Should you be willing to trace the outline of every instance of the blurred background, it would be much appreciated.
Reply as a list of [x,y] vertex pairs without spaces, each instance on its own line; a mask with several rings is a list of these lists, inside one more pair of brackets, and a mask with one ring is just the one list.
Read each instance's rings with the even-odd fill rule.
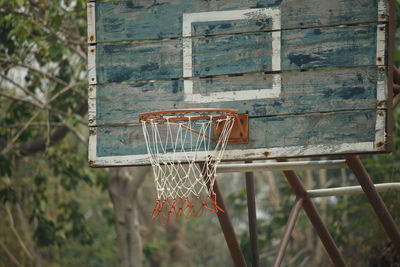
[[[88,129],[87,124],[87,47],[86,0],[0,0],[0,239],[0,266],[232,266],[233,264],[216,216],[208,213],[197,219],[182,219],[165,227],[150,218],[156,193],[150,168],[126,168],[94,169],[88,168],[87,157]],[[400,266],[400,261],[364,195],[316,198],[315,203],[349,266]],[[271,266],[295,196],[282,174],[278,172],[255,173],[258,230],[261,266]],[[297,223],[282,266],[330,266],[330,260],[303,211]],[[244,173],[218,175],[219,183],[246,260],[250,267],[250,246]],[[394,111],[393,154],[363,156],[362,160],[375,183],[400,181],[400,106]],[[357,181],[349,169],[298,172],[307,189],[356,185]],[[400,193],[382,193],[383,198],[396,222],[400,227]],[[400,67],[400,43],[396,41],[395,64]],[[396,0],[396,25],[400,25],[400,1]]]

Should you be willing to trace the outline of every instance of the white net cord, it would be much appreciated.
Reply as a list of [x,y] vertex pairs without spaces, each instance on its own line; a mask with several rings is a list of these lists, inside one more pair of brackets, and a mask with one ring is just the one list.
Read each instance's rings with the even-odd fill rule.
[[[226,147],[229,136],[234,124],[235,116],[218,117],[217,119],[210,114],[203,118],[194,120],[191,116],[186,116],[184,120],[176,120],[174,116],[165,117],[165,122],[151,119],[147,121],[142,121],[142,125],[147,149],[154,175],[157,192],[157,201],[152,215],[153,219],[159,218],[163,224],[167,224],[171,216],[176,219],[184,215],[197,217],[202,215],[204,208],[214,212],[223,211],[218,207],[213,189],[216,176],[216,167],[221,160]],[[212,133],[222,126],[221,134],[214,140]]]

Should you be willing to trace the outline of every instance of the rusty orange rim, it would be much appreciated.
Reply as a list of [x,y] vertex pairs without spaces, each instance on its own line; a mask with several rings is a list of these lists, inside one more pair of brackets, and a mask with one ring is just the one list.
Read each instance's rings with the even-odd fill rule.
[[211,115],[214,120],[225,118],[228,116],[232,116],[236,117],[238,115],[238,111],[234,109],[214,108],[201,108],[197,109],[179,109],[147,112],[139,114],[139,120],[140,122],[144,121],[147,122],[151,120],[155,120],[160,122],[167,121],[185,121],[190,120],[194,121],[198,120],[209,119]]

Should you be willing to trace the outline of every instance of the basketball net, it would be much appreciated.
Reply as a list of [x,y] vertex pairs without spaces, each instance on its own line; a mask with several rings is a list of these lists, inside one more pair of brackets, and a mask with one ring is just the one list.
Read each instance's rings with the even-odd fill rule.
[[[235,117],[231,115],[222,116],[209,114],[198,116],[191,116],[187,114],[179,117],[172,113],[170,116],[164,115],[160,118],[141,119],[147,149],[154,175],[157,192],[157,200],[152,215],[152,220],[159,219],[165,226],[172,217],[176,220],[181,216],[190,217],[200,217],[205,209],[215,213],[223,210],[217,205],[216,194],[212,191],[216,177],[216,169],[221,160],[234,123]],[[221,126],[222,130],[218,138],[211,138],[213,131],[217,130]],[[204,163],[199,166],[198,162]]]

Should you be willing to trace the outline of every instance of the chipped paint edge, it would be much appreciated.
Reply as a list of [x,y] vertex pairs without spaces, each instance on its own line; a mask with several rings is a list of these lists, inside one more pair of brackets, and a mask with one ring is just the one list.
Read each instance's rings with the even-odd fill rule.
[[383,66],[379,66],[377,69],[377,80],[376,91],[377,104],[377,108],[381,109],[383,108],[387,108],[387,100],[388,94],[387,89],[388,91],[387,74],[387,68]]
[[88,43],[91,44],[96,43],[96,33],[95,14],[96,14],[95,9],[95,2],[88,2],[87,5],[87,19],[88,33],[87,31],[88,37]]
[[[302,157],[324,155],[359,153],[375,152],[384,150],[385,145],[381,149],[377,149],[374,142],[361,142],[357,143],[350,143],[327,145],[314,145],[302,146],[280,147],[266,149],[232,150],[226,150],[222,160],[234,160],[238,161],[246,159],[249,160],[265,158],[296,157]],[[138,165],[150,165],[150,161],[148,155],[113,156],[107,157],[96,157],[96,135],[89,135],[89,164],[94,167]],[[174,158],[177,160],[185,160],[186,158],[185,154],[181,153],[177,153]],[[382,131],[376,131],[376,136],[381,135]],[[198,158],[205,157],[205,153],[200,154]],[[264,155],[268,152],[268,157]]]
[[[329,144],[299,146],[281,147],[240,150],[226,150],[222,160],[234,160],[238,161],[246,159],[248,160],[264,158],[295,157],[302,157],[324,155],[359,153],[378,152],[385,151],[386,147],[386,110],[377,110],[376,116],[375,133],[375,138],[374,142],[368,142],[348,143],[327,145]],[[89,164],[94,167],[137,165],[150,165],[150,161],[147,154],[141,155],[116,156],[102,157],[97,157],[97,144],[96,127],[89,127],[89,150],[88,148]],[[184,161],[187,157],[187,154],[181,153],[175,153],[175,160],[180,160]],[[204,152],[201,152],[196,155],[200,160],[208,155]],[[268,156],[264,156],[267,152]]]
[[96,98],[97,86],[93,85],[89,85],[88,90],[88,126],[95,126],[96,124]]
[[90,45],[88,48],[88,73],[89,85],[92,85],[97,84],[96,65],[96,46],[94,45]]
[[389,14],[387,13],[389,12],[388,7],[388,1],[386,0],[378,0],[378,21],[381,22],[388,21]]
[[379,24],[381,25],[377,25],[377,36],[376,55],[376,65],[385,65],[386,59],[385,60],[386,42],[386,25],[384,24]]
[[[217,21],[248,20],[263,18],[272,18],[272,71],[281,71],[281,12],[279,8],[274,8],[262,8],[238,10],[204,12],[194,13],[185,13],[182,15],[183,57],[183,77],[188,78],[193,77],[192,46],[192,23],[198,22]],[[274,74],[273,83],[272,88],[238,92],[222,92],[212,93],[206,96],[199,94],[193,93],[193,80],[184,80],[184,101],[195,103],[208,103],[226,101],[248,100],[259,99],[276,98],[280,96],[281,92],[281,74]]]
[[379,151],[384,151],[386,148],[386,111],[384,110],[378,110],[376,116],[375,136],[375,140],[374,144],[375,148]]

